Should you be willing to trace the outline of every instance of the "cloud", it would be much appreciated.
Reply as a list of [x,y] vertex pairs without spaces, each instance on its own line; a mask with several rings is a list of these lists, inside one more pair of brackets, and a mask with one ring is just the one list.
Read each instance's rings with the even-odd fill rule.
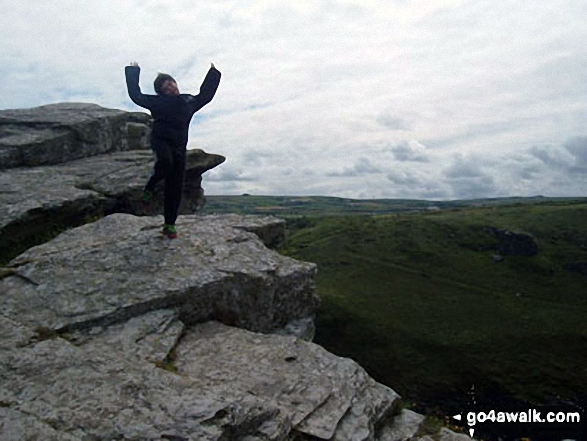
[[380,173],[383,171],[378,167],[373,165],[369,159],[365,157],[361,157],[356,160],[355,164],[351,167],[346,168],[342,171],[338,171],[328,172],[327,175],[333,177],[353,177],[376,173]]
[[241,169],[226,168],[222,168],[214,169],[206,174],[206,179],[210,181],[241,182],[253,182],[258,180],[258,178],[248,173]]
[[489,197],[494,197],[498,195],[498,190],[494,176],[494,172],[486,169],[489,164],[484,164],[481,159],[473,156],[465,157],[461,155],[457,155],[454,159],[452,164],[444,172],[448,184],[452,189],[452,193],[455,199],[471,199]]
[[569,172],[574,173],[579,173],[583,174],[587,173],[587,137],[576,137],[568,140],[563,146],[573,157],[573,166],[569,167]]
[[403,141],[391,149],[394,156],[396,160],[403,162],[429,162],[430,160],[427,154],[425,146],[414,140],[407,141]]
[[398,130],[405,131],[410,130],[409,125],[405,119],[400,117],[386,114],[382,114],[377,117],[377,122],[386,128],[390,130]]
[[484,177],[485,173],[482,171],[482,167],[478,159],[473,157],[464,157],[461,155],[457,155],[454,160],[451,166],[446,169],[445,174],[448,178],[454,179],[467,178],[475,178]]
[[406,186],[418,188],[422,187],[421,179],[417,178],[412,174],[404,172],[396,172],[392,173],[388,173],[387,178],[393,183],[400,186]]
[[320,194],[350,197],[392,197],[453,198],[458,196],[550,193],[585,196],[587,84],[584,80],[587,62],[586,2],[523,0],[496,6],[492,0],[434,0],[427,2],[364,0],[318,0],[311,2],[175,0],[77,2],[66,0],[38,3],[9,0],[0,3],[0,108],[26,107],[68,100],[87,101],[114,108],[136,111],[125,90],[123,67],[132,60],[140,61],[142,90],[152,93],[152,81],[159,70],[175,75],[183,92],[196,93],[211,61],[224,73],[220,88],[213,102],[196,115],[190,134],[190,146],[227,156],[227,163],[206,174],[206,185],[215,192],[282,194]]
[[499,196],[496,193],[496,188],[493,176],[478,176],[480,177],[462,178],[453,179],[449,181],[453,190],[453,194],[456,199],[473,199]]

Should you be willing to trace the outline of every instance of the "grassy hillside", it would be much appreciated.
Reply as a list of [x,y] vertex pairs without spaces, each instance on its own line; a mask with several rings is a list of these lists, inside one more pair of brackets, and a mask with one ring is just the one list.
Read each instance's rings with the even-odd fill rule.
[[[378,216],[314,216],[290,219],[290,233],[282,252],[293,257],[318,263],[317,288],[323,302],[318,318],[316,341],[335,353],[356,359],[378,380],[389,385],[425,410],[461,411],[473,384],[477,394],[485,400],[517,399],[542,403],[563,399],[578,400],[586,396],[587,371],[587,202],[553,203],[503,205]],[[502,262],[495,262],[493,257],[500,242],[486,227],[523,231],[534,235],[540,251],[536,256],[506,256]]]
[[504,198],[450,201],[435,201],[400,199],[384,199],[362,200],[332,197],[312,196],[303,197],[299,196],[261,196],[244,194],[239,196],[206,196],[207,201],[204,212],[211,213],[220,213],[235,212],[249,214],[271,214],[283,216],[300,215],[363,215],[388,214],[401,212],[431,210],[483,206],[496,206],[518,204],[522,205],[546,202],[566,202],[578,200],[575,198],[548,198],[540,196],[529,198]]

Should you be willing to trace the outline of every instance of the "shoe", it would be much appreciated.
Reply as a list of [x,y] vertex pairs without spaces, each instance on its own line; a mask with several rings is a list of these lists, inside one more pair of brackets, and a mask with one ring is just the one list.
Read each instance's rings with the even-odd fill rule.
[[144,190],[141,199],[141,206],[143,214],[147,215],[151,214],[153,206],[153,192],[148,190]]
[[169,239],[176,239],[178,236],[177,231],[175,225],[171,225],[165,224],[163,228],[162,233],[163,234]]

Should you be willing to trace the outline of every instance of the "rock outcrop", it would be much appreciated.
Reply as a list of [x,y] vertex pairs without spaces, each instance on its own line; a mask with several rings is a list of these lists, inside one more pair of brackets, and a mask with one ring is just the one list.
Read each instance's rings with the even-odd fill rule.
[[528,257],[538,254],[539,250],[538,244],[533,236],[527,233],[522,232],[518,232],[490,227],[485,227],[484,231],[494,236],[497,240],[497,242],[494,246],[494,250],[498,252],[503,256],[524,256]]
[[[48,231],[81,225],[88,220],[116,212],[140,214],[140,193],[152,169],[153,159],[149,146],[150,118],[147,114],[124,112],[87,104],[57,104],[30,109],[0,111],[0,168],[12,167],[0,172],[0,257],[5,261],[28,247],[39,243],[39,237],[46,236]],[[199,150],[189,150],[187,160],[185,185],[181,213],[193,213],[204,205],[205,200],[201,182],[203,173],[221,164],[226,158]],[[162,185],[155,196],[154,213],[162,212]]]
[[151,129],[151,119],[149,115],[139,112],[129,112],[113,109],[108,109],[94,104],[78,103],[59,103],[27,109],[0,110],[0,169],[19,167],[28,167],[57,164],[82,158],[117,151],[143,149],[148,146]]
[[171,242],[157,234],[162,219],[116,214],[64,233],[49,243],[31,249],[12,261],[0,285],[3,360],[1,400],[6,417],[3,436],[48,430],[57,439],[246,439],[291,439],[308,435],[326,439],[374,439],[376,423],[392,411],[398,395],[373,381],[357,363],[334,356],[318,346],[294,336],[255,334],[284,329],[290,321],[313,318],[318,302],[314,288],[315,265],[290,259],[268,249],[254,231],[274,231],[267,237],[272,241],[284,222],[271,218],[239,216],[184,216],[177,225],[182,237]]
[[[315,289],[316,265],[287,258],[269,248],[283,242],[286,222],[271,217],[230,215],[216,216],[184,215],[177,222],[180,238],[171,241],[159,234],[162,217],[135,216],[137,195],[149,170],[150,152],[131,150],[146,141],[148,120],[91,106],[54,106],[48,115],[11,111],[0,116],[2,167],[13,167],[0,174],[0,228],[2,247],[11,248],[15,236],[22,241],[47,229],[50,218],[62,216],[65,225],[82,224],[22,253],[0,269],[0,440],[94,441],[105,440],[241,441],[296,441],[323,440],[374,441],[431,440],[419,430],[424,417],[398,408],[399,394],[373,380],[356,362],[333,355],[312,342],[314,319],[319,302]],[[188,161],[192,194],[183,210],[192,212],[201,201],[200,175],[225,159],[193,150]],[[444,429],[438,434],[443,440],[458,439]],[[16,115],[26,129],[18,133]],[[78,158],[62,163],[62,158]]]
[[[317,304],[313,279],[315,265],[295,261],[268,249],[256,235],[245,230],[254,230],[254,225],[248,225],[248,217],[236,216],[219,217],[181,216],[177,224],[181,234],[180,240],[169,241],[159,234],[162,218],[115,214],[96,222],[65,232],[49,243],[30,249],[11,262],[14,275],[1,281],[0,290],[4,293],[1,310],[4,315],[30,327],[37,327],[62,332],[125,321],[138,314],[161,309],[174,309],[184,323],[191,324],[215,318],[227,323],[254,331],[266,332],[285,327],[290,321],[313,317]],[[283,230],[283,222],[269,218],[264,225],[281,224]]]
[[0,327],[0,438],[8,440],[39,439],[72,441],[124,439],[129,440],[375,440],[398,441],[414,434],[417,428],[412,419],[407,432],[405,418],[392,420],[399,398],[394,391],[374,381],[356,362],[333,355],[297,335],[288,335],[292,322],[312,322],[318,303],[314,287],[315,265],[288,258],[264,246],[284,233],[284,222],[271,217],[245,216],[181,216],[178,225],[180,239],[170,241],[158,234],[162,218],[115,214],[63,233],[48,243],[32,248],[10,262],[0,279]]

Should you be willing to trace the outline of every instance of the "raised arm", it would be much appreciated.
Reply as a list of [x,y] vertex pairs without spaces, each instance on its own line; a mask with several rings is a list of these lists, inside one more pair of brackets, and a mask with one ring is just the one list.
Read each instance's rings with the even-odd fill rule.
[[139,84],[140,68],[137,63],[132,63],[125,67],[125,74],[127,87],[129,96],[134,103],[140,106],[145,108],[150,109],[150,103],[152,100],[152,96],[142,94]]
[[193,111],[196,112],[212,100],[218,88],[221,76],[221,73],[215,68],[214,64],[212,64],[204,80],[201,85],[200,89],[200,93],[194,97],[193,104]]

